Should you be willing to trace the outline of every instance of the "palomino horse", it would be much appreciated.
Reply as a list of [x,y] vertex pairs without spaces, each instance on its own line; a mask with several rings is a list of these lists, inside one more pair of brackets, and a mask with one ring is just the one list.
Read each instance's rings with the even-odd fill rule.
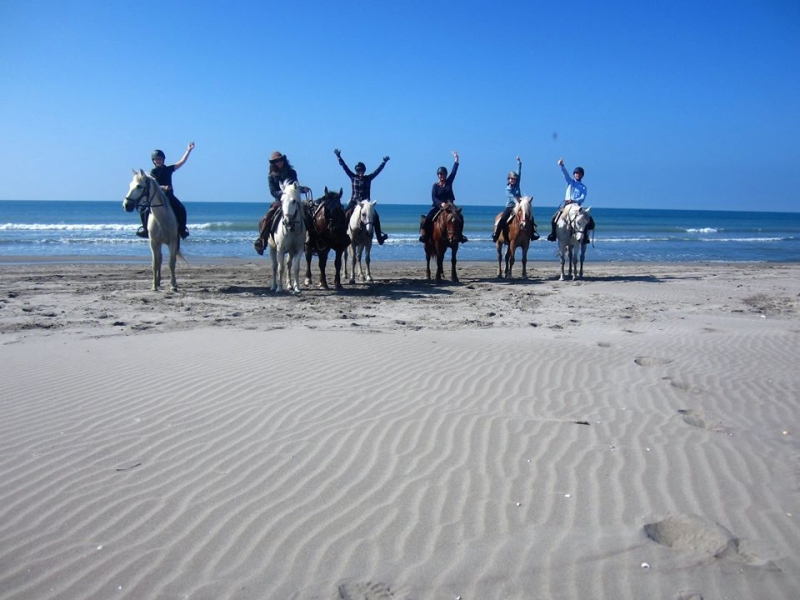
[[[496,243],[498,266],[498,278],[505,278],[510,280],[513,266],[515,261],[515,254],[517,247],[522,249],[522,278],[527,279],[527,257],[529,246],[534,234],[534,220],[532,212],[532,198],[528,196],[522,196],[514,209],[507,226],[501,234]],[[503,262],[502,250],[504,245],[509,245],[505,254],[505,275],[501,266]],[[496,217],[495,226],[502,215],[502,213]]]
[[328,290],[328,285],[325,271],[330,250],[334,249],[335,255],[334,263],[335,269],[334,285],[336,290],[343,289],[341,282],[342,257],[351,241],[347,232],[348,226],[344,210],[341,204],[342,188],[338,193],[331,191],[326,187],[324,196],[320,200],[315,208],[311,218],[313,233],[306,244],[305,253],[307,266],[305,284],[310,285],[312,281],[311,262],[313,252],[318,255],[320,274],[320,287]]
[[127,212],[131,212],[138,207],[143,206],[149,208],[149,216],[147,222],[147,227],[152,257],[153,284],[152,290],[158,292],[161,280],[162,252],[161,244],[166,244],[169,248],[170,289],[177,292],[177,285],[175,271],[177,257],[184,258],[180,251],[180,239],[177,220],[167,197],[154,178],[141,170],[133,170],[133,178],[130,184],[129,190],[123,202],[123,207]]
[[[360,281],[373,282],[370,269],[370,258],[372,241],[374,229],[374,206],[377,201],[363,200],[356,204],[351,215],[348,228],[348,234],[351,240],[350,246],[352,269],[350,274],[349,283],[354,285],[356,278],[356,266],[358,266]],[[366,266],[366,277],[362,268],[362,252]],[[345,275],[347,278],[347,265],[345,265]]]
[[295,182],[281,182],[280,186],[282,191],[281,202],[282,215],[274,231],[270,232],[268,240],[272,265],[272,284],[271,291],[278,292],[283,292],[284,274],[285,269],[289,291],[300,293],[299,280],[300,257],[304,247],[307,232],[305,218],[304,206],[300,199],[300,186]]
[[[590,208],[583,208],[575,203],[571,203],[562,209],[557,219],[557,231],[558,251],[561,262],[561,272],[560,281],[565,280],[565,261],[568,254],[569,260],[569,270],[567,276],[571,277],[573,281],[583,277],[583,269],[586,245],[590,242],[586,229],[590,221]],[[578,269],[578,259],[581,263]]]
[[448,247],[451,251],[451,280],[455,283],[459,282],[456,268],[458,247],[463,235],[464,219],[460,208],[448,203],[444,204],[433,220],[432,231],[424,245],[426,256],[426,272],[427,280],[431,279],[430,261],[435,255],[437,264],[435,279],[436,283],[441,283],[443,275],[443,260]]

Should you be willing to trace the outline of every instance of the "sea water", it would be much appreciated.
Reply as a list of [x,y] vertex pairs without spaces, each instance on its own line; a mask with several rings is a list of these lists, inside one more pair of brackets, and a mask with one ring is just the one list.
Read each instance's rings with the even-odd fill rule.
[[[737,212],[731,211],[621,209],[592,207],[596,225],[593,242],[587,251],[587,261],[680,262],[800,262],[800,213]],[[87,260],[149,260],[149,243],[134,234],[140,223],[138,212],[126,213],[119,202],[95,201],[0,201],[0,256],[25,258],[66,257]],[[190,203],[186,204],[191,236],[181,244],[187,259],[248,258],[263,260],[253,249],[259,221],[268,206],[258,203]],[[372,260],[425,260],[422,245],[418,242],[420,217],[428,211],[427,205],[379,204],[378,208],[383,228],[390,237],[383,246],[373,245]],[[465,205],[463,209],[467,242],[459,248],[459,260],[496,260],[496,251],[491,239],[494,219],[503,207]],[[541,238],[530,247],[529,261],[556,261],[556,244],[546,240],[555,206],[533,207]]]

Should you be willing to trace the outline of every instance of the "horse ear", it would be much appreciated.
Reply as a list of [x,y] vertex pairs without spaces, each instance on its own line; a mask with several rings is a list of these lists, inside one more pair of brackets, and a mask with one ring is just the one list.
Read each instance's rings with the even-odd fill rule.
[[139,172],[140,176],[145,177],[146,175],[144,171],[145,170],[139,169]]
[[460,213],[462,212],[462,208],[463,207],[459,206],[457,207],[456,208],[457,212]]
[[343,195],[343,188],[340,188],[339,197],[341,198]]
[[377,200],[374,200],[370,202],[372,206],[376,205],[377,204]]
[[328,188],[326,187],[328,186],[325,186],[324,191],[324,195],[327,196],[329,192]]
[[591,210],[591,207],[588,207],[584,209],[584,212],[588,214]]
[[133,175],[137,175],[137,173],[136,169],[131,168],[133,169],[131,169]]

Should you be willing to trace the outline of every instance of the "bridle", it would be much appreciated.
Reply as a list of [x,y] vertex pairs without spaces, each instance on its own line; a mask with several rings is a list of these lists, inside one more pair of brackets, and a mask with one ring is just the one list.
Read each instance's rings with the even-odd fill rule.
[[[153,187],[152,178],[145,176],[145,183],[143,187],[141,183],[136,186],[135,190],[143,188],[144,190],[137,199],[131,199],[130,194],[125,197],[125,203],[133,202],[135,207],[143,206],[147,209],[164,206],[163,201],[159,204],[153,204],[153,200],[151,196],[151,190]],[[153,196],[158,195],[159,188]]]
[[284,210],[283,212],[283,222],[288,231],[294,232],[300,216],[300,202],[299,198],[294,201],[295,209],[292,215],[288,215]]

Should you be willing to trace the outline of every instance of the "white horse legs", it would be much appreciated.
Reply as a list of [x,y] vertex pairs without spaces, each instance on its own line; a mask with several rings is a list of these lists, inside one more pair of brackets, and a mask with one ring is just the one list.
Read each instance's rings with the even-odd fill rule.
[[[152,290],[159,291],[161,280],[161,269],[163,261],[163,256],[161,243],[155,243],[151,241],[153,281]],[[177,247],[174,248],[170,247],[170,255],[168,264],[170,272],[170,288],[173,292],[177,292],[176,269],[177,253]]]
[[[371,261],[370,257],[371,251],[369,245],[358,247],[351,245],[351,270],[349,282],[351,284],[355,284],[356,280],[356,266],[358,269],[358,275],[360,280],[372,283],[373,279],[371,275],[370,263]],[[364,254],[364,262],[366,266],[366,270],[362,268],[362,249]]]

